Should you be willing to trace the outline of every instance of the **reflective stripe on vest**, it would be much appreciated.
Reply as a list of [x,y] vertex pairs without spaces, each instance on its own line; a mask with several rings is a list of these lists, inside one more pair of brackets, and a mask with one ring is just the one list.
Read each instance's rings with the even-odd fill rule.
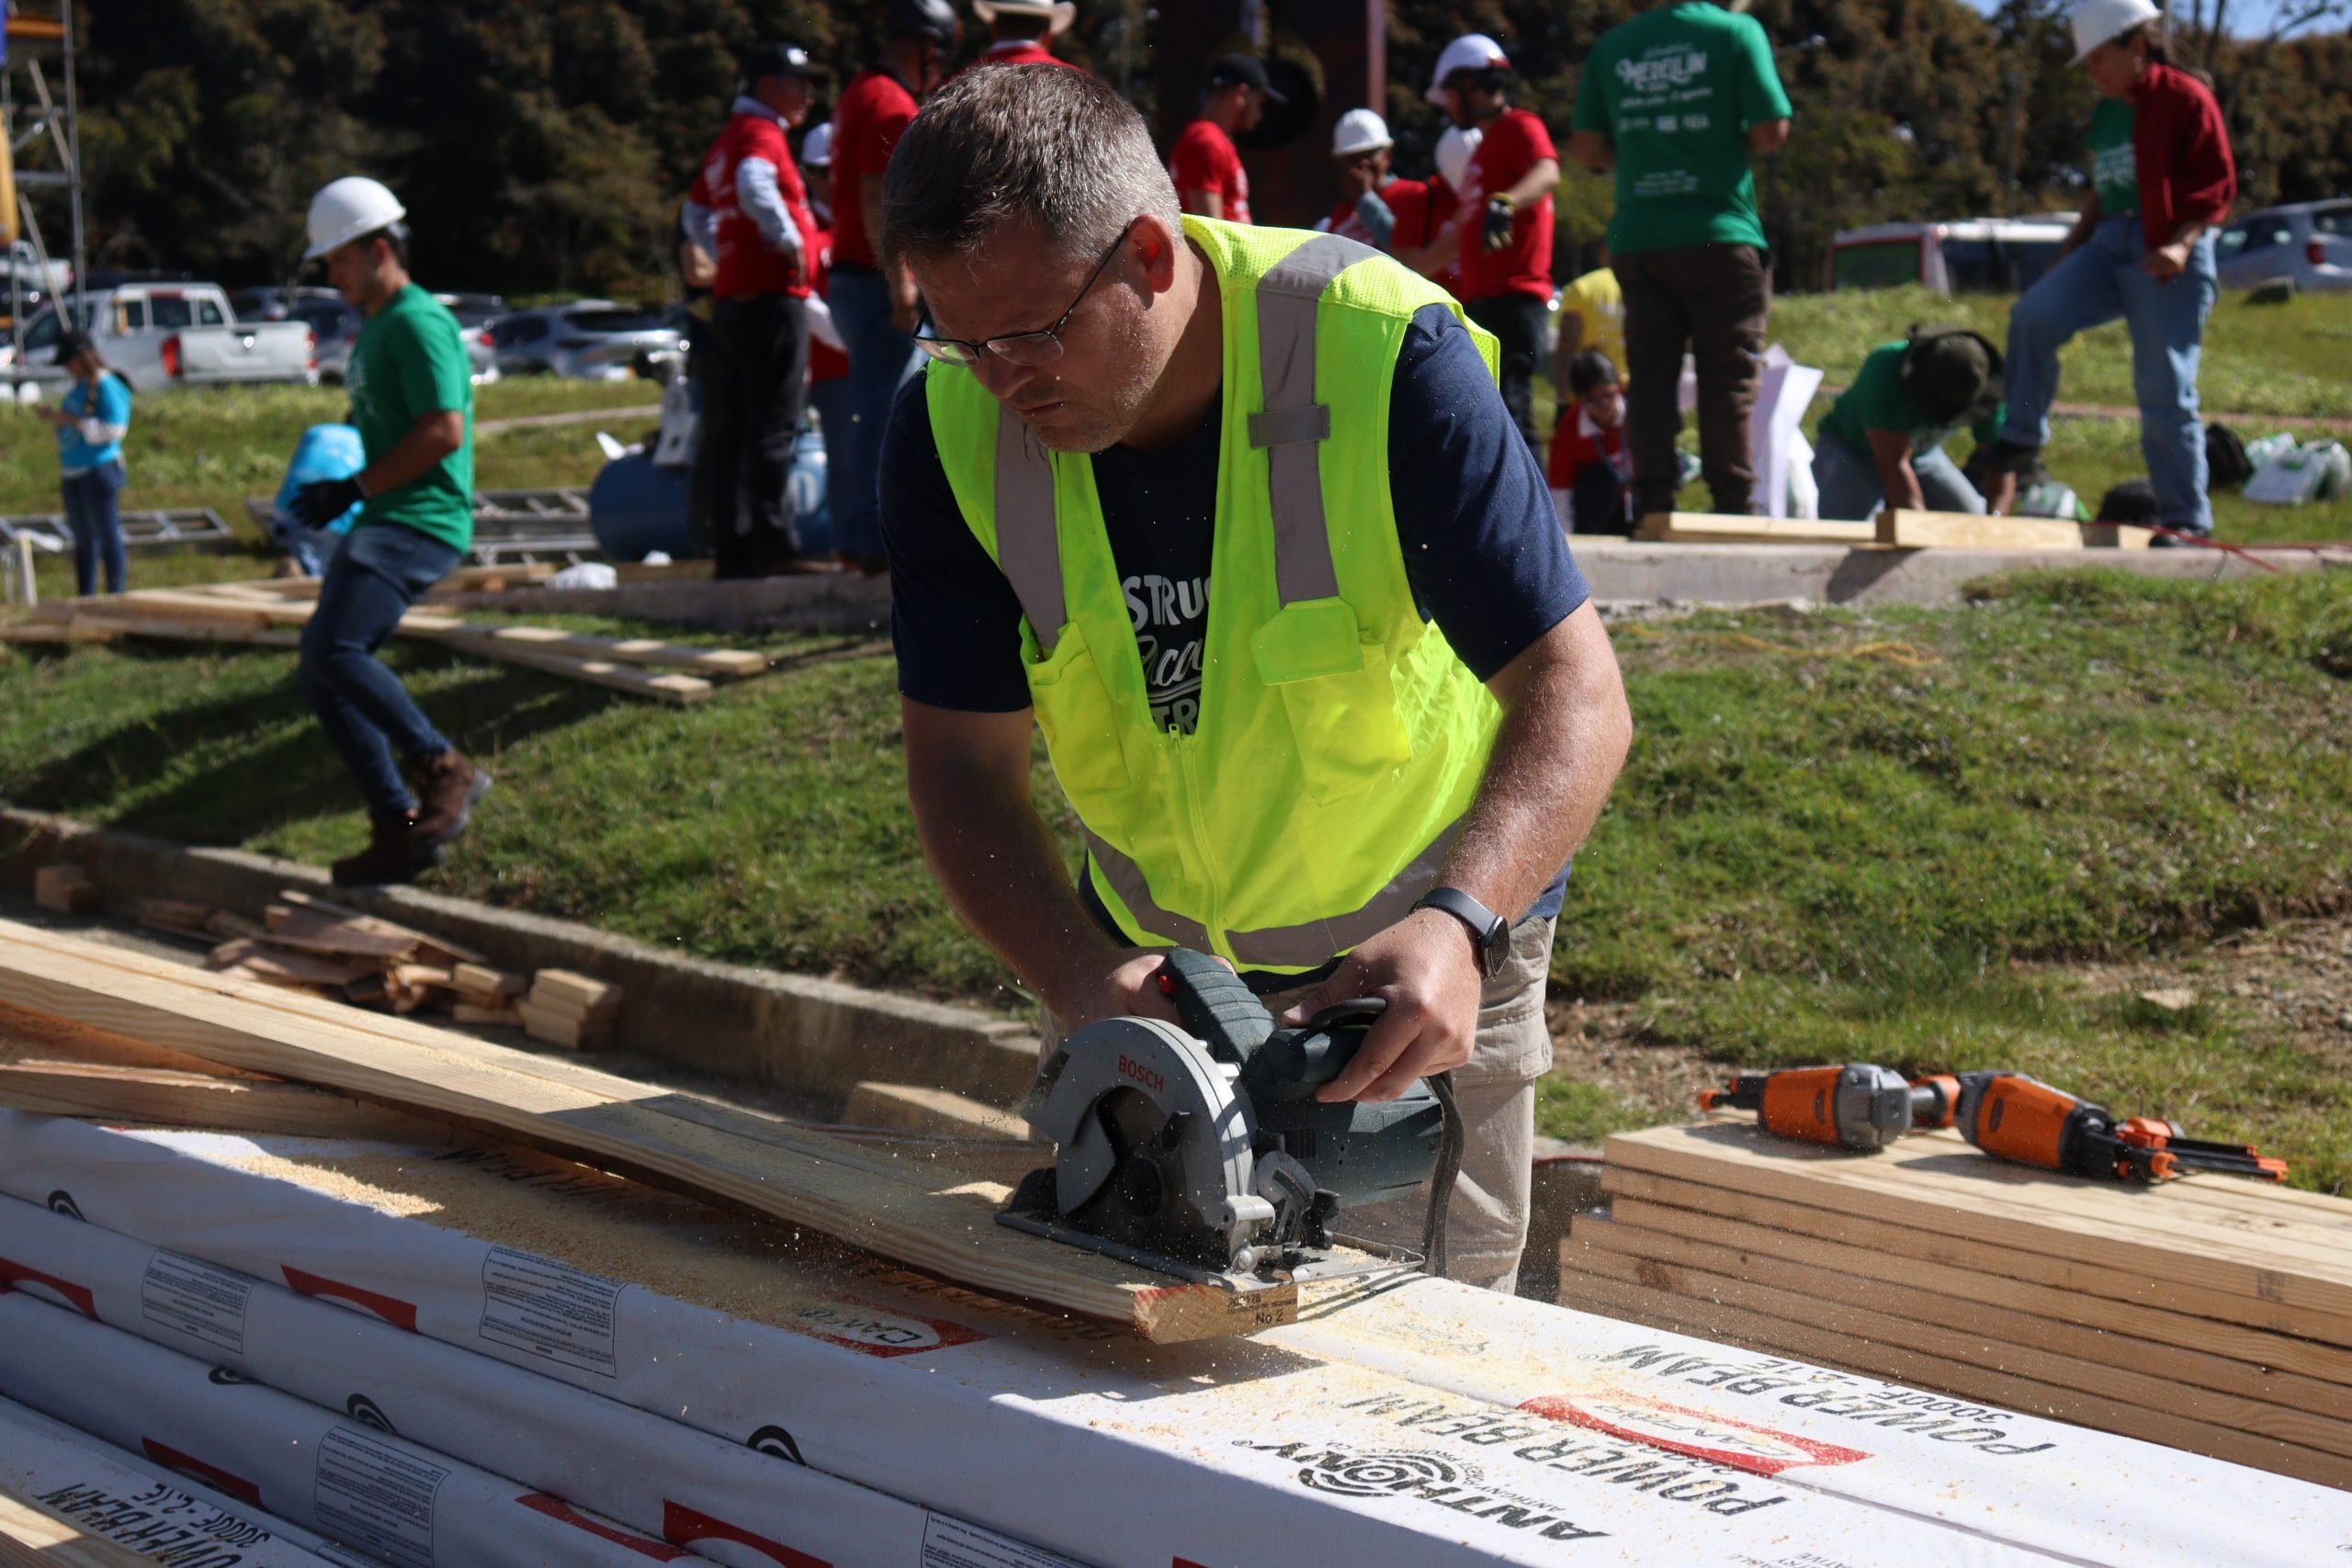
[[[1289,926],[1226,933],[1237,962],[1254,966],[1301,969],[1317,967],[1336,954],[1346,953],[1409,914],[1418,899],[1432,886],[1462,827],[1458,818],[1355,912]],[[1205,951],[1211,947],[1208,931],[1201,922],[1160,908],[1154,900],[1140,866],[1080,824],[1089,856],[1134,918],[1155,934],[1180,945]]]
[[[1281,604],[1338,597],[1317,446],[1330,436],[1330,409],[1315,399],[1316,343],[1320,295],[1342,271],[1380,253],[1355,241],[1323,233],[1302,244],[1263,276],[1256,288],[1265,410],[1247,416],[1250,444],[1269,450],[1269,497],[1274,523],[1277,592]],[[998,413],[995,491],[998,560],[1021,604],[1042,654],[1050,654],[1067,617],[1050,455],[1041,441],[1008,405]]]

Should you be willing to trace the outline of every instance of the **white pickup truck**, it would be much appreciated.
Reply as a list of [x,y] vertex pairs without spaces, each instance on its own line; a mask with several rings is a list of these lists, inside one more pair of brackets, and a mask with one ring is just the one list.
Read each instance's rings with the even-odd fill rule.
[[[194,282],[136,282],[93,290],[81,298],[78,317],[104,360],[141,392],[171,386],[268,382],[318,384],[312,330],[301,321],[239,322],[219,286]],[[41,310],[27,323],[22,363],[0,372],[6,379],[59,388],[68,374],[54,359],[62,326],[61,301]]]

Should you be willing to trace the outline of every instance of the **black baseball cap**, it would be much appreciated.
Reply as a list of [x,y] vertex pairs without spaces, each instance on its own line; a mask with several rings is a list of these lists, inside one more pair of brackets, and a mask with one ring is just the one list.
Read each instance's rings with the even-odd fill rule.
[[831,75],[830,69],[799,45],[785,41],[775,41],[757,46],[741,62],[741,74],[744,81],[753,86],[771,76],[796,75],[814,80],[825,79]]
[[1245,85],[1263,92],[1269,100],[1275,103],[1287,103],[1286,96],[1273,87],[1262,60],[1252,54],[1236,51],[1220,56],[1210,66],[1207,80],[1211,87]]

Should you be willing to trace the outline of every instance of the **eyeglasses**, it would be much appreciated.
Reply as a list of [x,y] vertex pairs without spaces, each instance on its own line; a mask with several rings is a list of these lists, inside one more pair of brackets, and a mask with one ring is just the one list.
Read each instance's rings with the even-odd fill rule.
[[985,352],[1014,366],[1035,367],[1060,360],[1064,351],[1058,334],[1123,246],[1132,228],[1131,220],[1100,261],[1077,297],[1051,328],[988,339],[980,343],[918,333],[913,340],[924,352],[938,361],[968,368],[977,365]]

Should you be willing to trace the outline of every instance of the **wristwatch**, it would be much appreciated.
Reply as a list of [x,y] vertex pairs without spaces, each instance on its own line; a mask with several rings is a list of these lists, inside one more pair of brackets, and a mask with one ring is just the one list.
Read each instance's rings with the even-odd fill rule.
[[1510,953],[1510,935],[1509,922],[1464,892],[1451,886],[1435,886],[1416,902],[1412,909],[1433,908],[1456,918],[1469,930],[1485,976],[1490,979],[1500,973]]

